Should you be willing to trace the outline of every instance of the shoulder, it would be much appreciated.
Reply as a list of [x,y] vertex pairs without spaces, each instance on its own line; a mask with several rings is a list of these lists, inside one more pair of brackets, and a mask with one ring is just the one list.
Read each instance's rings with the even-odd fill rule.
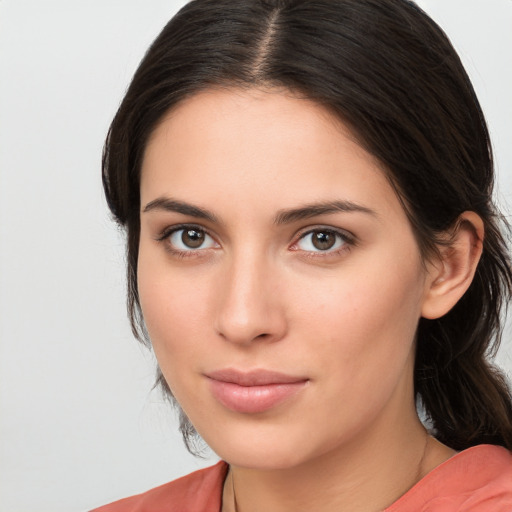
[[404,512],[412,510],[419,512],[512,512],[512,453],[500,446],[486,445],[479,445],[460,452],[436,468],[426,476],[396,502],[384,512]]
[[173,481],[150,490],[142,494],[123,499],[96,509],[90,512],[148,512],[157,510],[161,512],[220,512],[223,483],[227,472],[228,466],[225,462],[221,461],[215,465],[192,473]]

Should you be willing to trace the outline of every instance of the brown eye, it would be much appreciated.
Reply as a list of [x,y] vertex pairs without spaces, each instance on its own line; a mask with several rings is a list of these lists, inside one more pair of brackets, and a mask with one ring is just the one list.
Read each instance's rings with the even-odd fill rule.
[[217,247],[217,245],[213,238],[204,231],[198,227],[191,226],[177,229],[172,231],[170,234],[165,237],[172,249],[183,252],[200,250],[213,248]]
[[320,250],[327,250],[332,248],[336,242],[336,234],[332,232],[324,231],[317,231],[312,233],[312,239],[311,241],[314,247]]
[[195,249],[200,247],[204,243],[205,237],[205,232],[195,229],[184,229],[182,233],[181,239],[184,245],[190,248]]
[[326,252],[341,248],[348,243],[347,237],[336,231],[328,229],[317,229],[304,234],[297,243],[298,249],[309,252]]

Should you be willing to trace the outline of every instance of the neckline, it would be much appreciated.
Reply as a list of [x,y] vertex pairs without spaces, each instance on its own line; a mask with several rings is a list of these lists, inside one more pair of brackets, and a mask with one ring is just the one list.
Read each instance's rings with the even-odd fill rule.
[[443,475],[443,484],[449,484],[450,480],[445,478],[446,473],[453,474],[448,470],[454,466],[460,466],[462,462],[467,463],[469,457],[477,465],[479,460],[488,460],[490,452],[493,452],[493,457],[503,453],[506,449],[500,446],[487,444],[483,444],[473,446],[457,452],[452,456],[434,468],[389,506],[381,512],[399,512],[408,501],[415,498],[424,491],[426,487],[428,488],[430,483],[436,483]]
[[[467,461],[469,456],[476,464],[480,460],[488,459],[491,451],[493,457],[499,456],[508,451],[504,448],[500,446],[487,444],[482,444],[473,446],[461,451],[456,452],[455,454],[434,468],[389,506],[385,508],[382,512],[400,512],[407,503],[423,492],[430,482],[434,482],[450,468],[458,465],[463,461]],[[217,465],[223,465],[225,472],[223,476],[222,481],[219,512],[222,510],[222,498],[224,486],[230,470],[230,465],[225,461],[221,460]]]

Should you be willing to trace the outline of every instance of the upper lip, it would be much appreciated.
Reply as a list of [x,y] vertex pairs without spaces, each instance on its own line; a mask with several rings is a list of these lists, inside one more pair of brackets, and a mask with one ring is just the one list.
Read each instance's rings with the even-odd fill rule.
[[293,376],[278,372],[264,369],[258,369],[247,371],[238,370],[238,369],[227,368],[210,372],[205,374],[208,378],[222,382],[233,383],[242,386],[258,386],[276,384],[285,384],[303,382],[308,380],[308,378],[300,376]]

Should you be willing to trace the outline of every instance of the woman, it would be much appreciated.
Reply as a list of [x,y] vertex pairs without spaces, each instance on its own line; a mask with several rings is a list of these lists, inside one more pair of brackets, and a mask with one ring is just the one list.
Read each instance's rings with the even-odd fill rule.
[[[511,511],[512,503],[512,399],[505,380],[486,358],[500,343],[500,312],[512,289],[512,268],[492,198],[493,170],[489,139],[483,115],[466,73],[445,35],[414,3],[404,0],[197,0],[188,4],[169,22],[145,56],[113,122],[105,147],[103,177],[109,207],[128,235],[129,310],[135,335],[154,348],[159,364],[159,382],[181,412],[181,428],[189,447],[198,433],[223,460],[218,464],[146,493],[97,509],[102,511],[183,510],[229,512],[306,510],[397,511]],[[429,431],[418,417],[421,410]]]

